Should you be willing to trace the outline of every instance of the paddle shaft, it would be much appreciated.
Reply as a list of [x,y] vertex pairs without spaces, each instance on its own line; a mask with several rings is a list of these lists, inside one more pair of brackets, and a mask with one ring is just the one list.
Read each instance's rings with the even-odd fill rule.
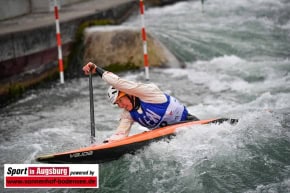
[[93,93],[92,78],[92,73],[89,73],[89,87],[90,103],[90,114],[91,130],[91,143],[93,144],[95,141],[95,127],[94,112],[94,108]]

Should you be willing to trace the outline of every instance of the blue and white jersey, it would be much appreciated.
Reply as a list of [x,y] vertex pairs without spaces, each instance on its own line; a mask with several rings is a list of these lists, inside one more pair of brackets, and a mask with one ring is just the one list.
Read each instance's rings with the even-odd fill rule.
[[166,95],[167,101],[164,103],[156,104],[144,102],[145,101],[140,100],[140,107],[138,110],[134,110],[130,111],[130,114],[133,120],[145,127],[152,130],[153,129],[182,121],[185,121],[188,114],[188,112],[186,108],[179,101],[173,97],[168,95]]
[[157,85],[151,83],[147,84],[128,80],[122,78],[110,72],[107,71],[102,74],[102,79],[111,85],[115,88],[125,93],[139,98],[141,103],[140,109],[136,110],[128,111],[124,109],[121,114],[119,124],[116,130],[115,134],[112,135],[109,140],[118,140],[128,136],[130,130],[133,123],[137,122],[151,130],[156,128],[186,120],[188,113],[187,109],[174,98],[165,94],[161,91]]

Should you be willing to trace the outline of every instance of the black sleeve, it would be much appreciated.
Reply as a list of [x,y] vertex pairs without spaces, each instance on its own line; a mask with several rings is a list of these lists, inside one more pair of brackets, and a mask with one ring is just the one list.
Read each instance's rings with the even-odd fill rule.
[[105,71],[105,70],[97,66],[96,68],[96,72],[101,78],[102,76]]

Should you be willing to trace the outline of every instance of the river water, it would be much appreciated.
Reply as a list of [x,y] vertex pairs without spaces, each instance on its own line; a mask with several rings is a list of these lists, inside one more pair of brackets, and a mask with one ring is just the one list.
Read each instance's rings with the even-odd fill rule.
[[[228,124],[196,126],[186,130],[179,131],[177,136],[168,143],[164,141],[154,143],[135,155],[127,155],[116,161],[100,165],[100,186],[99,190],[87,189],[30,189],[14,190],[1,188],[1,192],[35,192],[64,193],[114,192],[175,193],[179,192],[190,193],[225,193],[229,192],[258,193],[290,193],[290,11],[290,2],[286,0],[207,0],[202,8],[200,1],[189,1],[161,8],[147,9],[145,13],[146,27],[147,31],[154,35],[180,59],[185,62],[187,68],[150,69],[150,80],[158,85],[165,91],[175,96],[188,106],[191,113],[202,119],[217,117],[230,117],[240,119],[239,123],[234,126]],[[28,91],[22,99],[0,110],[1,121],[0,160],[2,167],[4,163],[37,163],[33,160],[37,155],[57,152],[87,146],[90,140],[90,127],[88,77],[68,80],[63,86],[56,83],[46,85],[39,89]],[[107,102],[105,92],[107,85],[99,77],[94,77],[94,92],[96,132],[98,142],[112,134],[117,123],[120,110]],[[118,75],[133,80],[144,81],[144,73],[140,71],[122,73]],[[123,26],[140,26],[140,16],[132,16]],[[134,125],[131,133],[141,132],[143,128]],[[3,168],[0,175],[3,182]]]

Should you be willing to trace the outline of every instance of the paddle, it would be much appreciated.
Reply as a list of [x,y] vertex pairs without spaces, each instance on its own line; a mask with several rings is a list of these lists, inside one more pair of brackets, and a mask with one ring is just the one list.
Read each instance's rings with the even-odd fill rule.
[[89,76],[89,86],[90,102],[90,114],[91,130],[91,143],[92,145],[95,141],[95,127],[94,112],[94,108],[93,93],[92,78],[92,74],[90,71]]

